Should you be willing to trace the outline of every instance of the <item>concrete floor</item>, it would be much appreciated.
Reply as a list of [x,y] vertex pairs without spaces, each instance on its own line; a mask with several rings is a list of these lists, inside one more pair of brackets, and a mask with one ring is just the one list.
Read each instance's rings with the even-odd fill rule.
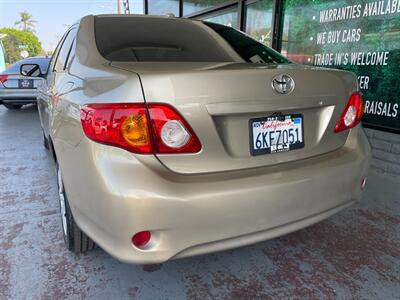
[[168,262],[162,265],[136,266],[120,263],[99,249],[86,254],[77,256],[65,250],[62,237],[53,165],[42,145],[40,127],[36,107],[31,106],[18,111],[8,111],[0,105],[0,299],[80,299],[85,298],[108,299],[275,299],[351,299],[400,299],[400,180],[371,172],[364,200],[351,208],[317,225],[283,237],[255,245],[220,253]]

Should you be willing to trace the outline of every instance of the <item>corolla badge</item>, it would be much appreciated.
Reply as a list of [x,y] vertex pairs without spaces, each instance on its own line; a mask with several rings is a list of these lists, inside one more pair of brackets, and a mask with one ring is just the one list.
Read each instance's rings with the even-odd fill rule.
[[284,74],[280,74],[275,76],[272,81],[272,87],[277,93],[282,94],[288,94],[293,91],[295,84],[294,85],[294,80],[288,75]]

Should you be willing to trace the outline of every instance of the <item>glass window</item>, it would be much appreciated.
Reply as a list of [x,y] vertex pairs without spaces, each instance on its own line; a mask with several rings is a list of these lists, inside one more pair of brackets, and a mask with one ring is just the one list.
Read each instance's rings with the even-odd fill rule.
[[54,71],[56,59],[60,50],[60,48],[64,41],[68,32],[66,32],[63,36],[58,42],[56,47],[52,54],[48,71],[49,71],[49,73]]
[[400,130],[400,100],[396,86],[400,86],[400,20],[398,6],[389,5],[395,1],[380,1],[372,2],[368,0],[320,0],[316,1],[308,0],[285,0],[284,5],[284,20],[282,53],[292,60],[298,62],[323,67],[343,69],[354,72],[357,76],[360,89],[363,93],[365,101],[365,113],[362,123],[398,131]]
[[183,0],[183,15],[186,15],[194,13],[202,10],[220,5],[227,2],[227,0],[206,0],[208,1],[200,0]]
[[[133,14],[143,14],[144,12],[144,1],[142,0],[131,0],[129,1],[130,13]],[[122,11],[124,7],[122,4],[121,7],[121,11]]]
[[238,23],[238,13],[236,9],[235,10],[231,10],[229,11],[225,10],[220,12],[217,14],[201,17],[201,19],[207,21],[220,24],[231,27],[235,28],[239,28]]
[[[175,18],[122,18],[107,16],[96,16],[95,21],[95,35],[97,48],[102,56],[111,61],[154,62],[229,62],[278,63],[288,63],[287,59],[271,49],[239,31],[229,27],[214,23],[204,22]],[[123,30],[130,27],[134,30]],[[221,40],[221,36],[226,42]]]
[[229,27],[207,22],[206,24],[219,34],[232,48],[236,53],[242,57],[244,61],[254,63],[282,64],[291,63],[287,59],[277,52],[255,40],[247,35],[244,34],[239,31]]
[[313,57],[311,53],[318,52],[318,47],[314,40],[313,33],[321,31],[325,31],[323,23],[321,29],[318,29],[319,19],[319,9],[323,10],[324,3],[332,2],[327,0],[323,0],[315,4],[311,1],[307,0],[296,1],[292,0],[287,0],[284,4],[284,21],[282,37],[282,47],[281,53],[293,61],[305,64],[312,64]]
[[33,57],[31,58],[27,58],[22,60],[15,63],[10,66],[0,74],[19,74],[20,72],[20,66],[23,64],[37,64],[40,66],[41,72],[43,74],[47,73],[48,65],[49,67],[50,58],[44,57]]
[[71,47],[72,44],[75,38],[76,33],[76,29],[72,29],[67,35],[59,51],[59,53],[57,59],[55,63],[55,71],[58,72],[62,72],[65,68],[66,61],[68,57]]
[[[197,61],[222,62],[233,61],[233,59],[206,29],[203,23],[190,20],[175,18],[132,18],[102,17],[100,16],[95,18],[95,31],[96,43],[99,51],[107,60],[114,61],[150,61],[154,62],[181,61]],[[126,30],[126,28],[132,28],[132,30]]]
[[76,39],[74,39],[73,43],[70,48],[69,54],[68,54],[64,69],[67,68],[70,63],[72,58],[75,54],[75,49]]
[[178,17],[179,15],[179,0],[148,0],[148,14],[151,15],[166,15],[167,13],[171,13]]
[[260,42],[266,45],[271,45],[273,31],[272,27],[273,13],[273,0],[261,0],[251,4],[246,5],[245,16],[245,31],[251,36]]

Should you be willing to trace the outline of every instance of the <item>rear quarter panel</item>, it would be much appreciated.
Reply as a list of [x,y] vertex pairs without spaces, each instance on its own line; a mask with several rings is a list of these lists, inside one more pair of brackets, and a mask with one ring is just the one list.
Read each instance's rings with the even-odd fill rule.
[[77,146],[84,136],[81,124],[80,115],[80,110],[83,105],[93,103],[143,102],[143,95],[138,75],[127,71],[110,68],[107,62],[98,54],[94,39],[93,16],[83,18],[78,28],[76,45],[72,52],[73,56],[66,68],[66,71],[57,75],[54,82],[55,95],[53,96],[50,114],[50,134],[59,160],[62,167],[69,164],[73,164],[73,161],[64,161],[63,152],[68,151]]

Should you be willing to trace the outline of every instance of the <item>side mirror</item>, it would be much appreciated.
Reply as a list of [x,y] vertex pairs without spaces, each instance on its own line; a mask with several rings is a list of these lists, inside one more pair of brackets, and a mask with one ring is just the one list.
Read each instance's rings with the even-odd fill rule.
[[20,67],[20,74],[24,76],[33,77],[43,77],[46,75],[42,73],[39,65],[37,64],[22,64]]

